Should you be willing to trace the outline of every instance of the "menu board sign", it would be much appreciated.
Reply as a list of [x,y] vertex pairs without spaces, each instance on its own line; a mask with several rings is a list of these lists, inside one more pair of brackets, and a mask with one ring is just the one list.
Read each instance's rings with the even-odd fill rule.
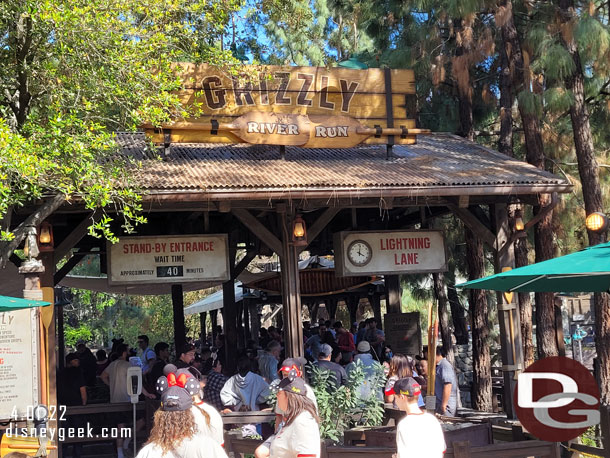
[[412,312],[410,313],[398,313],[386,314],[384,318],[385,341],[392,347],[394,354],[401,354],[413,356],[420,354],[422,346],[420,319],[419,312]]
[[38,332],[36,316],[37,310],[32,308],[0,313],[0,420],[19,418],[25,418],[27,414],[27,408],[38,404],[38,382],[39,378],[38,361]]
[[160,283],[180,283],[198,281],[224,281],[229,280],[228,239],[226,234],[206,235],[163,236],[155,237],[122,237],[117,244],[108,244],[109,261],[108,278],[109,284]]
[[334,243],[336,269],[338,276],[352,276],[363,275],[442,272],[447,270],[446,248],[442,232],[433,230],[407,230],[403,231],[358,231],[342,232],[335,234]]

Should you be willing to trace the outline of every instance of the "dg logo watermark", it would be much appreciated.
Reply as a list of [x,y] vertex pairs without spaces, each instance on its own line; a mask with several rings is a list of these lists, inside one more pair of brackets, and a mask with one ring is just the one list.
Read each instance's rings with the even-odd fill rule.
[[575,360],[564,357],[548,357],[535,362],[519,375],[514,395],[515,409],[518,418],[525,429],[541,440],[558,442],[571,440],[579,436],[589,428],[600,422],[599,404],[600,400],[600,393],[595,379],[588,369]]

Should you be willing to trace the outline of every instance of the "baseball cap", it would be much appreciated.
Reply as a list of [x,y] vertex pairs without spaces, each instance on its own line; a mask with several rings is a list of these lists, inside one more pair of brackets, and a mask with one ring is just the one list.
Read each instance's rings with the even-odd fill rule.
[[332,347],[328,344],[321,344],[319,347],[319,355],[322,356],[326,357],[332,354]]
[[291,370],[288,376],[282,379],[279,384],[278,389],[282,391],[290,392],[304,396],[306,395],[306,388],[305,383],[302,378],[298,377],[295,370]]
[[371,349],[369,342],[365,341],[362,341],[358,343],[357,348],[358,352],[362,353],[366,353],[370,351]]
[[199,383],[191,376],[187,373],[183,373],[177,374],[172,372],[165,376],[159,377],[156,383],[156,391],[161,395],[161,409],[164,411],[182,411],[190,409],[192,405],[192,397],[199,389]]
[[403,378],[396,381],[392,389],[388,391],[386,391],[386,395],[405,395],[409,397],[413,397],[421,395],[421,386],[416,380],[411,377],[406,377],[408,378]]
[[303,368],[307,361],[303,358],[286,358],[282,363],[280,368],[277,372],[289,372],[292,370],[296,370],[298,376],[301,376]]

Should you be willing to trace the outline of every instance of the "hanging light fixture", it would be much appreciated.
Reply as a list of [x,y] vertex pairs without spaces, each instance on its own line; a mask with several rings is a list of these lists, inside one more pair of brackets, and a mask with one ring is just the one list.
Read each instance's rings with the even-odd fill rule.
[[585,224],[587,229],[593,232],[600,233],[604,232],[608,227],[608,217],[602,213],[598,212],[595,212],[588,215],[586,219]]
[[45,221],[40,225],[38,232],[38,244],[40,252],[46,252],[53,251],[54,247],[53,229],[51,224]]
[[293,222],[292,229],[292,241],[294,246],[307,246],[307,233],[305,221],[302,219],[301,215],[297,214]]
[[518,231],[523,231],[525,227],[522,215],[522,211],[520,209],[515,212],[515,230]]

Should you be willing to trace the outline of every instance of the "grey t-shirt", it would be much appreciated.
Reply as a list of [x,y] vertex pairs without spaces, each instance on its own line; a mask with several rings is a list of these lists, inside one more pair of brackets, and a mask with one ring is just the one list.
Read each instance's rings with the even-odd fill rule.
[[[436,400],[436,412],[443,415],[450,416],[456,416],[457,408],[458,384],[454,370],[451,364],[444,357],[436,366],[435,390]],[[446,411],[442,413],[441,408],[443,390],[443,386],[448,383],[451,383],[451,392]]]

